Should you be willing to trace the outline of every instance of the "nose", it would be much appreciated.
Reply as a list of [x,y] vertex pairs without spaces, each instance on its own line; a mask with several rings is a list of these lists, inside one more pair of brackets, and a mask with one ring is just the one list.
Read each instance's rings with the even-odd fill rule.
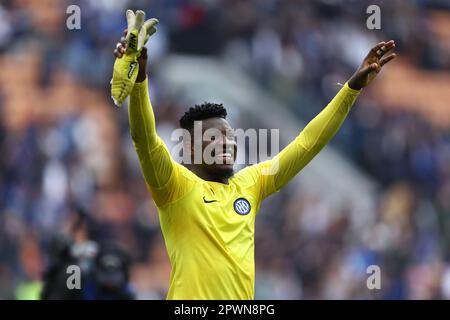
[[223,141],[224,139],[224,144],[231,145],[237,144],[236,143],[236,142],[234,138],[235,137],[230,137],[225,135]]

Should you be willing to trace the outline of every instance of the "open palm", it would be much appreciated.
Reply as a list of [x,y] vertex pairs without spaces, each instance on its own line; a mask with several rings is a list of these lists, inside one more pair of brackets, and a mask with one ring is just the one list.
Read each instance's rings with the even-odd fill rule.
[[364,59],[360,67],[350,79],[347,84],[353,89],[359,90],[362,88],[367,86],[377,75],[385,64],[392,60],[396,57],[395,53],[385,56],[389,51],[395,47],[395,42],[391,40],[387,42],[380,42],[370,50],[368,54]]

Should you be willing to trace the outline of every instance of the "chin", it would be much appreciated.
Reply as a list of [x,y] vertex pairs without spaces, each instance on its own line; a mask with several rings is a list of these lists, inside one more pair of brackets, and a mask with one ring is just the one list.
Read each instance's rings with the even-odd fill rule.
[[217,164],[210,170],[215,173],[213,174],[215,175],[222,178],[229,178],[233,176],[234,174],[234,168],[233,170],[234,165],[232,164]]

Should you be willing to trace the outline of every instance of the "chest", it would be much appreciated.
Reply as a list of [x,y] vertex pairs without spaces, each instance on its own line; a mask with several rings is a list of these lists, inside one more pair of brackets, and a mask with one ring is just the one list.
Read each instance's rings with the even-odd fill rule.
[[244,189],[234,185],[223,185],[206,183],[199,186],[192,192],[191,197],[194,197],[189,202],[194,205],[192,213],[188,218],[193,223],[199,224],[203,226],[216,229],[222,231],[239,232],[247,230],[253,232],[254,219],[259,206],[256,195],[249,189]]

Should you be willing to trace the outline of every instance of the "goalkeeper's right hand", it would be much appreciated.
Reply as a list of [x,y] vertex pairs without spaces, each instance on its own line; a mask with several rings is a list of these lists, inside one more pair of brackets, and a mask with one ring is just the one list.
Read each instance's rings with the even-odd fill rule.
[[[111,95],[115,104],[120,107],[131,91],[134,85],[139,69],[138,59],[145,44],[151,35],[156,32],[155,24],[159,23],[157,19],[150,19],[145,22],[145,13],[140,10],[136,11],[136,15],[132,10],[127,10],[126,14],[128,26],[126,36],[118,45],[115,50],[116,58],[114,65],[113,76],[111,83]],[[116,54],[120,51],[120,55]]]

